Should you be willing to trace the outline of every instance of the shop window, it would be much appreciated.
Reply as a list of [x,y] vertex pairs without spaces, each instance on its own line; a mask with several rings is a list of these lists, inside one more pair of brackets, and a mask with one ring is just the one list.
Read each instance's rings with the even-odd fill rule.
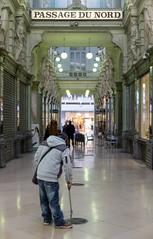
[[16,110],[17,124],[17,131],[20,131],[20,82],[18,78],[17,80],[17,106]]
[[139,131],[139,119],[140,105],[140,94],[139,81],[136,81],[135,84],[135,128],[138,133]]
[[150,121],[150,111],[149,94],[149,74],[148,74],[143,77],[142,76],[141,83],[141,137],[145,139],[148,139],[149,137],[150,128],[149,130]]
[[0,71],[0,134],[3,134],[3,70],[1,66]]
[[126,111],[127,115],[126,120],[126,130],[129,130],[130,128],[130,88],[129,85],[126,89]]

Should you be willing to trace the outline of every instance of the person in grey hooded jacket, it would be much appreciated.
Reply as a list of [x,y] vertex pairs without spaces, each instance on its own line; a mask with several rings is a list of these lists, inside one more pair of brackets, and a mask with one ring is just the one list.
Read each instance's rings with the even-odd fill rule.
[[[72,181],[72,168],[69,149],[66,145],[65,140],[64,142],[63,136],[52,136],[47,137],[47,140],[42,143],[38,148],[35,154],[34,159],[34,164],[35,166],[39,163],[37,170],[37,176],[39,188],[40,203],[42,212],[42,216],[44,219],[44,225],[48,225],[52,223],[52,218],[56,228],[70,228],[73,226],[65,222],[63,213],[61,210],[59,203],[59,186],[58,179],[62,172],[62,167],[64,168],[65,178],[69,190],[70,190]],[[46,154],[40,162],[40,160],[45,153]],[[51,148],[50,152],[48,150]]]

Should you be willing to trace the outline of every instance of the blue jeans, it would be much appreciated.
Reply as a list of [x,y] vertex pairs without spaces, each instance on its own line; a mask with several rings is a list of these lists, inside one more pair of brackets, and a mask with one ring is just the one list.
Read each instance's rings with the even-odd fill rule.
[[56,226],[60,226],[64,224],[65,223],[63,213],[60,208],[59,201],[59,183],[57,182],[48,182],[40,180],[38,180],[39,189],[40,203],[41,208],[42,212],[42,217],[46,220],[51,222],[53,216],[54,222],[54,223]]

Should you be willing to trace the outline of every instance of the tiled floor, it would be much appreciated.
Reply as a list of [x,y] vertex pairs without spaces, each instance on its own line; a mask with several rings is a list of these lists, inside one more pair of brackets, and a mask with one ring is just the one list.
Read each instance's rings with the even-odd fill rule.
[[[32,161],[33,155],[29,154],[22,156],[22,158],[14,160],[8,163],[6,168],[0,170],[0,239],[153,239],[153,171],[145,167],[142,163],[133,160],[131,156],[120,152],[114,149],[112,150],[97,146],[93,147],[93,142],[89,141],[84,152],[80,145],[74,152],[74,183],[83,183],[85,186],[73,186],[71,191],[73,210],[73,217],[79,217],[87,219],[88,223],[80,225],[74,225],[73,229],[63,230],[56,229],[52,226],[43,226],[40,211],[38,193],[37,187],[31,183],[32,171]],[[60,181],[61,188],[60,192],[61,200],[61,204],[66,218],[69,218],[69,201],[68,192],[62,177]]]

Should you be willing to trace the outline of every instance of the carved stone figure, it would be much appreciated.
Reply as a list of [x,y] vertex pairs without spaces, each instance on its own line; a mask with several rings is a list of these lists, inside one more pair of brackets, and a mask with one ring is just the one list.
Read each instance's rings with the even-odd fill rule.
[[15,54],[15,59],[18,60],[19,60],[19,58],[21,54],[24,44],[25,33],[24,32],[24,20],[22,19],[18,22],[17,23],[16,35],[15,40],[16,45]]
[[129,9],[133,6],[132,0],[127,0],[126,2],[126,6],[128,10]]
[[130,37],[131,41],[131,51],[133,60],[136,60],[137,58],[137,46],[136,46],[138,39],[138,27],[136,23],[136,19],[131,19],[131,33]]
[[146,5],[144,12],[145,29],[145,44],[146,42],[145,46],[147,47],[148,46],[152,46],[153,44],[153,3],[149,3],[151,4]]
[[9,13],[8,8],[2,8],[1,11],[0,26],[0,47],[5,47],[6,39],[6,37],[9,25]]

